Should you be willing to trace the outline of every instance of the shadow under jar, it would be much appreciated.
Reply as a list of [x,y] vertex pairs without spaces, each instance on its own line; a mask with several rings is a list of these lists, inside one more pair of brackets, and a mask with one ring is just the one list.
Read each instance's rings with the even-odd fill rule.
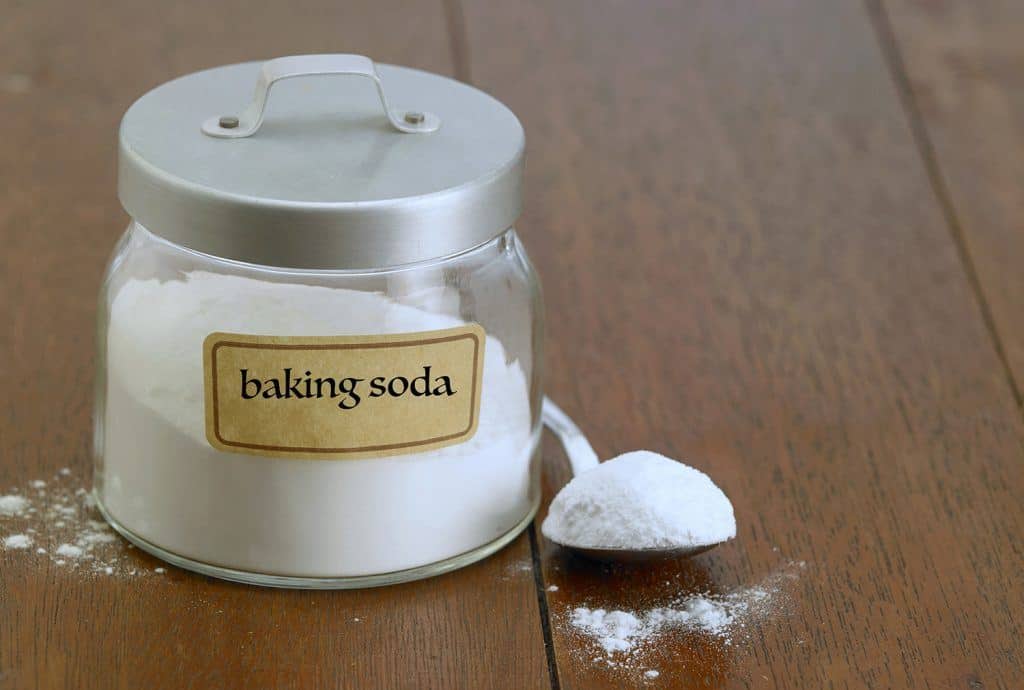
[[501,103],[473,88],[440,76],[347,55],[317,55],[222,67],[182,77],[145,94],[126,113],[120,132],[119,196],[133,220],[111,259],[101,293],[95,437],[95,497],[105,517],[126,539],[176,565],[219,577],[265,585],[321,588],[374,586],[434,575],[481,559],[511,541],[531,521],[539,502],[538,443],[540,429],[542,317],[539,283],[512,226],[518,214],[524,140],[517,118]]

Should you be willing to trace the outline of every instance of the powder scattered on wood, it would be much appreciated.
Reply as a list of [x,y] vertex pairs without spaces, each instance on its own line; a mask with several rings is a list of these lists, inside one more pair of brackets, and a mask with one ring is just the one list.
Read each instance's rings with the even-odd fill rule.
[[55,565],[84,574],[126,576],[165,572],[160,568],[154,569],[139,567],[141,559],[129,553],[131,546],[117,535],[102,518],[90,493],[75,480],[70,468],[62,468],[50,479],[34,479],[0,497],[0,544],[4,549],[25,553],[24,557],[41,563],[46,557]]
[[30,507],[30,503],[25,497],[18,495],[5,495],[0,497],[0,516],[20,516]]
[[524,576],[533,572],[533,562],[530,560],[521,560],[510,563],[504,570],[503,580],[509,580]]
[[28,549],[32,543],[31,537],[25,534],[16,534],[4,538],[3,545],[5,550]]
[[619,671],[637,673],[644,669],[643,676],[649,680],[661,674],[644,662],[646,654],[655,649],[663,651],[666,645],[672,643],[665,637],[674,631],[707,635],[718,639],[722,644],[731,645],[746,638],[751,624],[785,612],[786,587],[797,578],[805,562],[789,562],[755,586],[739,588],[724,594],[696,593],[681,594],[660,605],[643,610],[620,610],[580,606],[561,616],[561,623],[596,646],[600,654],[594,657],[593,650],[584,652],[591,661]]

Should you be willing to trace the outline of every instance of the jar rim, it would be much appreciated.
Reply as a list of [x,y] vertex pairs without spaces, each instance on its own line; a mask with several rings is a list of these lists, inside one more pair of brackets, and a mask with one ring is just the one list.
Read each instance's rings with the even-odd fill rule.
[[248,271],[268,271],[281,276],[370,276],[376,274],[392,274],[427,269],[461,259],[475,253],[500,240],[503,236],[516,233],[515,227],[510,227],[478,244],[441,256],[428,258],[403,264],[362,268],[324,268],[292,267],[246,261],[212,254],[177,243],[170,239],[132,219],[128,230],[145,233],[147,241],[155,242],[204,260]]

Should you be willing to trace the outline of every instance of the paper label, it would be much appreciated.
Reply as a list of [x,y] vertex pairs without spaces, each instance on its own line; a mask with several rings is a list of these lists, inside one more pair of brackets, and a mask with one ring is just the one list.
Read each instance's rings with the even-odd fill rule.
[[261,336],[215,332],[204,340],[206,439],[218,450],[267,456],[315,459],[366,458],[421,452],[467,441],[476,433],[481,395],[485,333],[476,323],[448,330],[371,336]]

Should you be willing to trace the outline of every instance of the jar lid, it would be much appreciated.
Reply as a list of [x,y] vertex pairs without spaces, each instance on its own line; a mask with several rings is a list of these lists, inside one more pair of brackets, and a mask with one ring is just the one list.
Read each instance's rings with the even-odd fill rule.
[[291,268],[358,269],[399,265],[453,254],[484,243],[511,227],[519,213],[524,144],[523,129],[514,114],[500,102],[477,89],[445,77],[404,67],[378,65],[356,55],[311,55],[224,66],[188,75],[156,87],[133,104],[122,119],[119,141],[119,198],[129,214],[151,232],[196,251],[234,260]]

